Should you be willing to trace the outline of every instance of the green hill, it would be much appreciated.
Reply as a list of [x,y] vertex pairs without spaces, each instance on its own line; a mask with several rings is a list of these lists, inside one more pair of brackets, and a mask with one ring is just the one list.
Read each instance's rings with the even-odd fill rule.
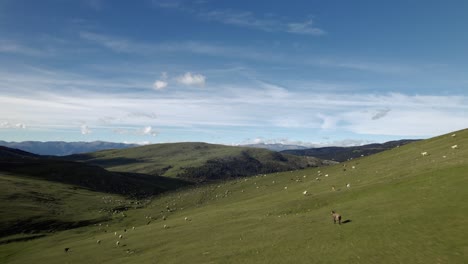
[[293,170],[322,165],[330,163],[311,157],[299,157],[292,155],[282,154],[268,150],[201,143],[170,143],[150,145],[120,150],[112,150],[67,156],[66,158],[101,166],[112,171],[142,173],[146,174],[187,179],[198,182],[233,178],[280,171]]
[[[95,226],[84,227],[33,240],[0,245],[0,263],[225,263],[468,263],[468,202],[468,130],[455,132],[456,136],[449,134],[413,143],[397,148],[332,166],[284,172],[239,179],[178,191],[157,197],[143,208],[126,211],[127,217],[111,222],[106,232]],[[341,213],[345,224],[334,226],[330,214],[331,209]],[[113,232],[124,235],[120,240]]]

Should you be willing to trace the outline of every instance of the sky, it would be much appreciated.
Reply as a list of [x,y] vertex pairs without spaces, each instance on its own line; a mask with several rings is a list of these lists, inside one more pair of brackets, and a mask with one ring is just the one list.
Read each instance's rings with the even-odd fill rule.
[[0,0],[0,141],[93,141],[97,140],[145,144],[152,143],[198,141],[231,145],[255,143],[277,143],[316,146],[336,145],[343,146],[412,138],[427,138],[468,127],[468,1],[406,1],[348,1],[344,0],[304,1],[139,0],[131,1],[107,0]]

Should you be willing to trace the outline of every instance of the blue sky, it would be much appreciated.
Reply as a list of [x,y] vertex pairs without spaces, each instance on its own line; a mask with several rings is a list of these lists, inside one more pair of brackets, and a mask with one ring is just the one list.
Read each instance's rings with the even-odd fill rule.
[[194,141],[228,144],[242,144],[254,142],[300,144],[310,146],[361,144],[405,138],[425,138],[468,127],[468,32],[467,1],[218,1],[211,0],[185,1],[142,0],[138,1],[84,0],[46,0],[42,1],[0,0],[0,140],[13,141],[38,140],[91,141],[98,140],[139,143]]

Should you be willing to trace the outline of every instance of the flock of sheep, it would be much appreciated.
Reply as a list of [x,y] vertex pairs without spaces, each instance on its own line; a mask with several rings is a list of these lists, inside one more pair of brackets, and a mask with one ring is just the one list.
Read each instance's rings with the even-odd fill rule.
[[[123,233],[114,232],[114,236],[117,238],[115,244],[117,247],[121,246],[121,241],[125,238]],[[332,216],[335,223],[337,222],[341,225],[341,216],[333,211],[332,212]],[[316,181],[321,181],[321,176],[329,177],[329,174],[324,174],[319,170],[317,173],[318,177],[315,178]],[[239,179],[230,184],[235,184],[241,182],[245,182],[249,181],[249,178],[245,178],[243,179]],[[221,197],[227,197],[231,192],[227,189]],[[459,149],[458,144],[450,146],[452,150]],[[305,196],[311,195],[309,191],[306,190],[301,193]],[[426,150],[420,153],[423,156],[428,156],[429,154]],[[111,202],[109,198],[105,197],[105,203],[107,204]],[[172,210],[167,204],[166,209],[168,212],[172,212]],[[218,185],[219,186],[210,188],[211,192],[212,191],[222,186]],[[146,219],[151,222],[152,218],[151,216],[145,216]],[[343,171],[346,171],[347,164],[343,164]],[[169,225],[166,224],[162,226],[164,229],[168,229]],[[256,178],[261,177],[265,177],[268,175],[259,175],[255,176]],[[345,188],[350,188],[352,184],[347,183]],[[166,215],[162,215],[161,219],[166,221]],[[185,217],[184,220],[187,221],[191,221],[190,217]],[[296,182],[301,182],[302,180],[297,176]],[[99,239],[95,242],[100,245],[102,241]],[[352,165],[350,169],[356,169],[356,165]],[[65,252],[69,252],[70,248],[65,248]],[[332,191],[336,191],[335,186],[332,186]],[[258,190],[257,182],[253,182]],[[284,190],[288,190],[288,186],[284,186]],[[272,184],[276,184],[276,181],[272,181]],[[124,229],[124,233],[128,233],[126,229]],[[456,134],[453,134],[452,137],[456,137]],[[242,188],[241,193],[244,193],[244,190]],[[308,177],[305,174],[303,177],[304,178]],[[135,230],[135,227],[132,227],[132,230]],[[180,199],[181,197],[179,194],[178,198]],[[218,195],[215,196],[218,198]],[[444,158],[447,156],[443,156]]]

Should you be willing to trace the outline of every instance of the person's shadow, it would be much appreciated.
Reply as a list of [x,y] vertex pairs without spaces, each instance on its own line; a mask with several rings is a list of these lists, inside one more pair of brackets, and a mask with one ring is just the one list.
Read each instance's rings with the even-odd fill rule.
[[343,224],[351,223],[353,221],[350,219],[348,219],[341,222]]

